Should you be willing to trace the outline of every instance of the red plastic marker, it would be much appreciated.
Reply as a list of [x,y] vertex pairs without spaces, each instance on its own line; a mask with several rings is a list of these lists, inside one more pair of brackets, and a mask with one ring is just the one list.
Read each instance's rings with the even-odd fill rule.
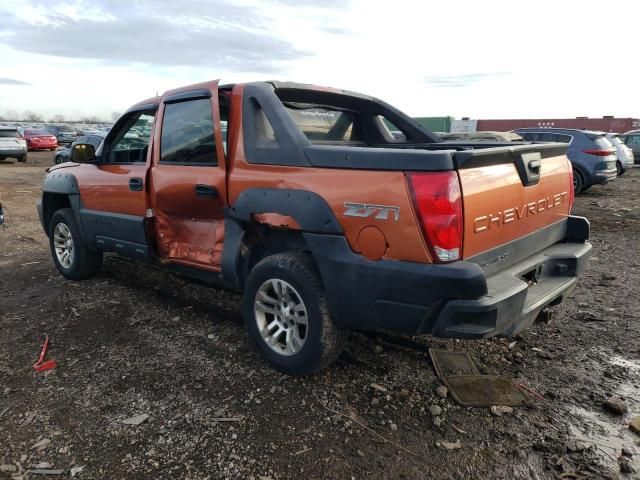
[[55,360],[44,361],[46,354],[48,349],[49,341],[48,335],[45,336],[45,341],[42,348],[39,359],[33,366],[34,370],[39,372],[43,372],[51,369],[56,368],[57,364]]

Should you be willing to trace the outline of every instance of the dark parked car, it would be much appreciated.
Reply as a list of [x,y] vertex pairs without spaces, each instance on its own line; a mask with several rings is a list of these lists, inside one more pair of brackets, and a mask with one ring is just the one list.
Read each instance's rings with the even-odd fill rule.
[[70,144],[75,141],[79,137],[75,129],[67,125],[57,125],[49,124],[44,127],[44,130],[55,136],[57,139],[58,144]]
[[75,144],[81,143],[86,144],[88,143],[94,146],[96,151],[106,135],[99,133],[80,137],[71,144],[60,149],[56,151],[55,158],[55,164],[58,164],[66,162],[70,160],[70,154],[71,150]]
[[604,184],[615,179],[617,175],[617,159],[616,150],[612,143],[607,139],[604,132],[571,129],[549,128],[523,128],[514,130],[527,141],[542,142],[556,142],[569,144],[567,154],[574,169],[574,188],[576,193],[587,189],[595,184]]
[[632,149],[634,157],[634,164],[640,164],[640,130],[632,130],[620,135],[620,137],[628,147]]

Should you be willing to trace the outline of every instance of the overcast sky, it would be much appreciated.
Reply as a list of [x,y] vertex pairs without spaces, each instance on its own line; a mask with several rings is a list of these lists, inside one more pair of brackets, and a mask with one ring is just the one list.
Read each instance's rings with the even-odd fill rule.
[[534,118],[614,115],[640,117],[640,102],[637,90],[640,69],[634,56],[640,25],[640,1],[512,1],[484,0],[428,2],[424,1],[202,0],[0,0],[0,116],[32,109],[47,116],[60,113],[68,117],[98,115],[106,118],[140,100],[173,87],[219,77],[224,83],[268,79],[290,80],[349,89],[378,96],[414,116],[468,116],[472,118]]

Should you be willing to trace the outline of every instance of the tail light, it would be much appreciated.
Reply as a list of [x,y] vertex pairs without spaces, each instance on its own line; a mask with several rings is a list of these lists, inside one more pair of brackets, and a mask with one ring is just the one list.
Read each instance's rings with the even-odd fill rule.
[[573,168],[571,163],[568,159],[567,161],[569,170],[569,213],[571,212],[574,202],[575,197],[574,180],[574,173]]
[[414,206],[426,242],[434,260],[438,262],[451,262],[461,258],[463,229],[462,203],[460,185],[456,171],[447,172],[419,173],[409,173],[408,178]]
[[591,155],[600,156],[608,156],[613,154],[615,150],[583,150],[583,153],[586,153]]

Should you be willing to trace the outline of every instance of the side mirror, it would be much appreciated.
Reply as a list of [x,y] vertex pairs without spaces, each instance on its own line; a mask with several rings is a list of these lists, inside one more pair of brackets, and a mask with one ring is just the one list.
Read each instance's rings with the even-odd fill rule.
[[80,163],[95,163],[96,161],[95,147],[91,144],[78,143],[80,144],[75,144],[72,148],[70,157],[71,162]]

